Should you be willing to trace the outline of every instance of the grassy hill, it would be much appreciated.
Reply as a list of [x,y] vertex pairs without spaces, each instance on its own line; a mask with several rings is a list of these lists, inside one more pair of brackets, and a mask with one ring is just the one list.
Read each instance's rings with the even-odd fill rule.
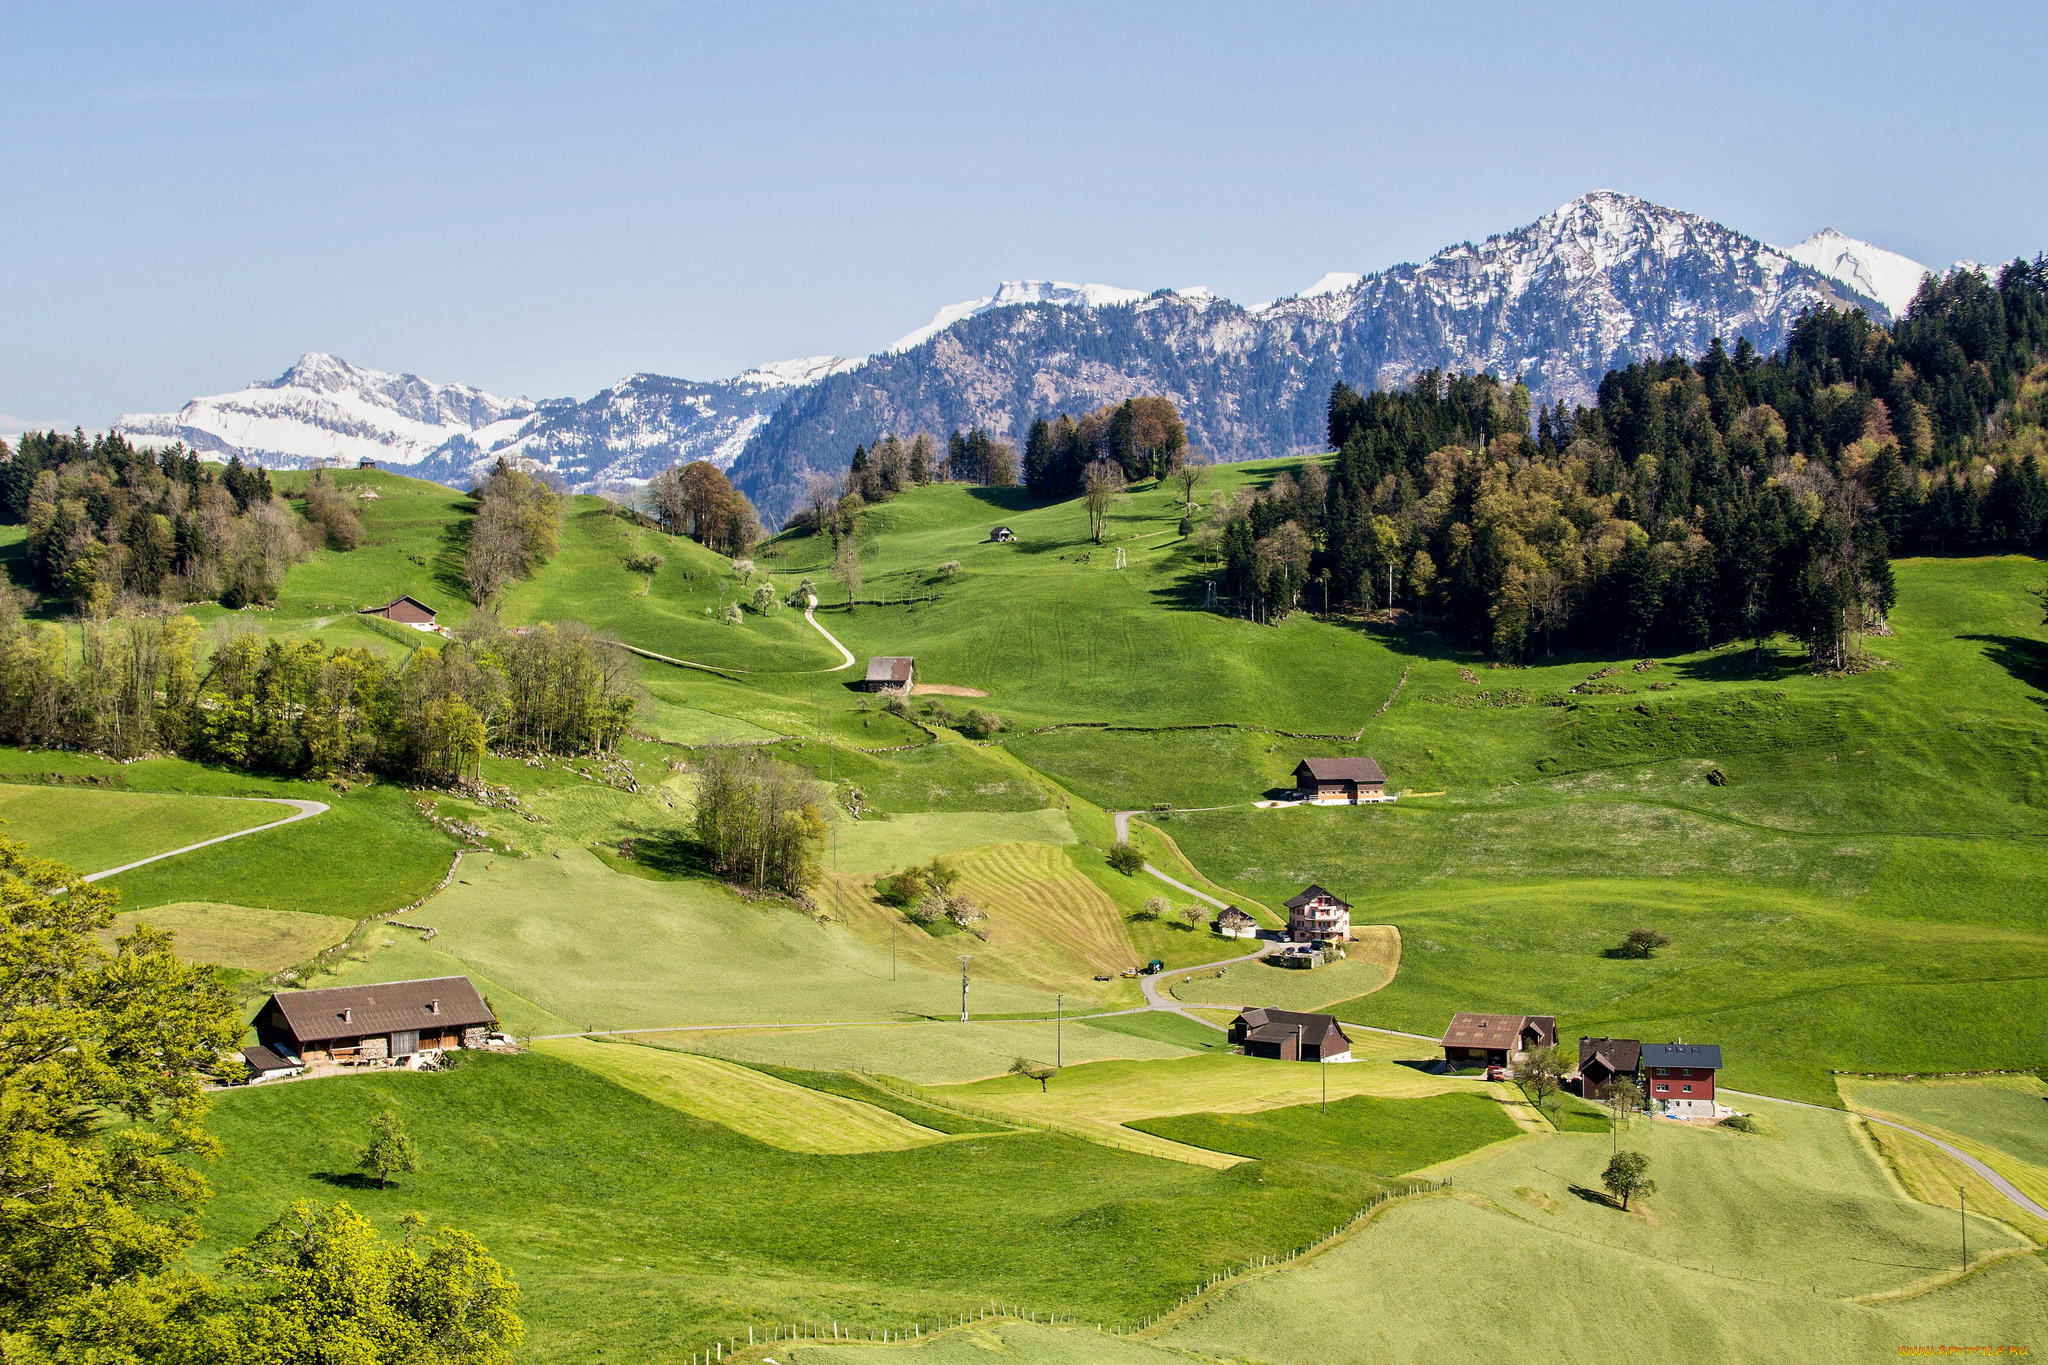
[[[722,1331],[801,1317],[922,1322],[999,1297],[1115,1322],[1156,1314],[1215,1271],[1312,1241],[1461,1123],[1475,1147],[1519,1122],[1525,1135],[1457,1167],[1457,1195],[1397,1205],[1336,1251],[1246,1284],[1164,1335],[1167,1346],[1222,1357],[1306,1361],[1339,1338],[1376,1358],[1569,1357],[1624,1343],[1618,1331],[1518,1309],[1568,1282],[1652,1282],[1674,1307],[1643,1329],[1662,1354],[1757,1356],[1773,1341],[1817,1339],[1860,1350],[2016,1331],[2043,1296],[2037,1261],[1998,1261],[1959,1284],[1866,1304],[1938,1275],[1948,1215],[1916,1200],[1947,1177],[1938,1163],[1858,1139],[1844,1117],[1787,1111],[1763,1140],[1661,1126],[1636,1136],[1677,1180],[1636,1219],[1588,1201],[1606,1135],[1556,1132],[1518,1108],[1446,1126],[1402,1105],[1493,1103],[1479,1086],[1409,1067],[1428,1048],[1358,1029],[1359,1065],[1322,1072],[1224,1055],[1215,1032],[1177,1015],[1087,1015],[1142,1003],[1118,969],[1154,956],[1190,968],[1244,949],[1142,909],[1166,883],[1109,869],[1113,810],[1140,810],[1133,842],[1177,879],[1266,912],[1314,880],[1387,929],[1345,964],[1306,975],[1246,966],[1175,986],[1183,1001],[1329,1007],[1356,1023],[1434,1036],[1457,1008],[1557,1013],[1562,1031],[1719,1042],[1734,1087],[1910,1115],[2036,1170],[2013,1098],[1838,1089],[1832,1073],[2048,1066],[2048,656],[2032,559],[1900,561],[1899,604],[1864,673],[1812,676],[1783,644],[1648,660],[1568,658],[1497,670],[1448,648],[1422,624],[1295,616],[1269,627],[1204,611],[1206,577],[1166,490],[1140,485],[1092,545],[1078,506],[1032,507],[1013,491],[930,486],[869,511],[860,530],[865,599],[914,599],[848,607],[818,537],[785,535],[759,548],[752,574],[582,497],[568,500],[560,554],[499,604],[506,622],[582,619],[653,655],[635,664],[645,695],[617,764],[491,758],[484,775],[517,798],[494,806],[392,786],[286,782],[178,762],[0,750],[0,818],[76,862],[104,867],[250,819],[238,795],[323,799],[329,813],[115,878],[130,915],[157,916],[248,981],[431,892],[456,850],[415,803],[487,833],[443,891],[404,918],[437,930],[357,929],[311,984],[469,972],[517,1034],[636,1028],[647,1048],[569,1040],[440,1076],[373,1075],[222,1096],[209,1256],[296,1195],[348,1196],[386,1225],[411,1207],[476,1230],[528,1286],[538,1360],[596,1360],[627,1339],[643,1359],[700,1349]],[[383,471],[343,471],[362,501],[370,543],[294,567],[275,610],[195,615],[402,656],[429,639],[355,614],[407,592],[459,623],[466,498]],[[700,872],[689,845],[697,745],[747,742],[867,797],[865,819],[835,811],[812,907],[743,898]],[[781,596],[812,577],[822,624],[857,654],[915,654],[920,680],[988,694],[914,697],[910,720],[876,706],[822,635],[787,607],[724,625],[718,610],[766,575]],[[974,933],[909,926],[876,899],[879,877],[944,855],[991,916]],[[1376,757],[1400,800],[1374,808],[1257,808],[1308,753]],[[368,1115],[390,1104],[423,1136],[428,1170],[387,1193],[360,1189],[346,1170]],[[1027,1360],[1164,1359],[1158,1347],[1003,1325],[989,1338]],[[1451,1248],[1483,1244],[1518,1268],[1473,1311],[1438,1311]],[[1638,924],[1673,940],[1647,962],[1604,955]],[[967,741],[951,722],[971,704],[1008,722],[992,743]],[[1327,1079],[1341,1141],[1317,1143],[1306,1104]],[[1045,1089],[1007,1068],[1060,1051],[1068,1065]],[[1218,469],[1214,487],[1270,480],[1286,461]],[[960,954],[972,954],[974,1023],[958,1025]],[[1356,1334],[1358,1285],[1373,1285],[1373,1331]],[[1761,1307],[1732,1313],[1720,1287],[1739,1282]],[[943,1362],[966,1336],[918,1348]],[[1363,1143],[1378,1162],[1329,1159]]]

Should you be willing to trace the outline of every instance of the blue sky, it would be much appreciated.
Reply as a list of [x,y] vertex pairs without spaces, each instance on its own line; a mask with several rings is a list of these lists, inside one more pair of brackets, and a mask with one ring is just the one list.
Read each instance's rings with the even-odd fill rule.
[[1531,5],[890,4],[0,5],[8,98],[0,104],[0,165],[10,197],[0,220],[0,431],[32,422],[94,425],[277,374],[304,350],[535,397],[587,394],[634,370],[710,379],[789,355],[868,352],[1005,278],[1093,280],[1145,289],[1204,284],[1243,302],[1294,292],[1328,270],[1372,270],[1522,224],[1602,185],[1701,213],[1785,246],[1826,224],[1937,265],[2048,249],[2047,7],[1635,5],[1553,12]]

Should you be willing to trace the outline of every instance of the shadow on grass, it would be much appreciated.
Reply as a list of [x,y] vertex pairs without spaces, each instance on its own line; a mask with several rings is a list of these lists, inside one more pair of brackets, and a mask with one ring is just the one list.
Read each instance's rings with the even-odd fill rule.
[[375,1177],[359,1172],[314,1172],[311,1178],[338,1188],[356,1191],[376,1191],[390,1186],[380,1186]]
[[[1964,640],[1982,644],[1986,656],[2020,682],[2039,691],[2048,692],[2048,643],[2028,638],[2006,635],[1967,634],[1959,637]],[[2048,700],[2037,699],[2047,706]]]
[[1621,1201],[1603,1190],[1596,1190],[1573,1183],[1568,1185],[1569,1192],[1587,1202],[1618,1211],[1624,1211]]
[[613,871],[650,880],[671,881],[708,877],[712,874],[696,841],[680,831],[649,828],[629,823],[621,826],[627,831],[630,854],[622,852],[618,843],[600,841],[591,845],[591,851]]
[[442,529],[439,548],[432,558],[430,569],[434,584],[464,603],[468,600],[468,584],[463,575],[463,566],[468,551],[474,519],[473,514],[448,523]]

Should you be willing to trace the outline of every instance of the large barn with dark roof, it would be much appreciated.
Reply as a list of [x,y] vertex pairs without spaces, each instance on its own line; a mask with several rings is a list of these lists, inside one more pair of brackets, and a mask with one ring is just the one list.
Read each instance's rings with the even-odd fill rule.
[[466,975],[438,978],[274,993],[254,1020],[258,1044],[284,1059],[302,1061],[366,1062],[404,1059],[416,1053],[482,1046],[493,1021],[492,1012]]

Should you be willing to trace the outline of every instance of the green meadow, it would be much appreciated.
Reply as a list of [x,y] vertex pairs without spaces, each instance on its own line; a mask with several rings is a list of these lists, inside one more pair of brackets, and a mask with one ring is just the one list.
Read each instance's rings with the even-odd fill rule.
[[[687,1358],[716,1339],[802,1318],[894,1327],[1001,1301],[1076,1315],[1076,1325],[986,1324],[891,1349],[937,1365],[1007,1352],[1024,1361],[1583,1359],[1605,1352],[1685,1360],[1770,1358],[1791,1340],[1833,1359],[1956,1340],[2047,1344],[2048,1276],[2020,1236],[1988,1218],[1970,1226],[1981,1267],[1947,1283],[1956,1216],[1912,1195],[1931,1186],[1834,1114],[1767,1105],[1764,1137],[1639,1122],[1620,1138],[1651,1153],[1660,1191],[1625,1215],[1596,1192],[1611,1138],[1598,1114],[1545,1123],[1481,1082],[1423,1072],[1428,1044],[1355,1029],[1355,1064],[1315,1069],[1229,1055],[1219,1032],[1178,1014],[1146,1013],[1126,965],[1196,968],[1249,949],[1144,907],[1186,893],[1108,868],[1115,810],[1136,811],[1133,844],[1168,874],[1266,917],[1309,881],[1350,899],[1358,924],[1391,926],[1316,973],[1249,964],[1168,981],[1183,1003],[1329,1009],[1359,1025],[1436,1036],[1456,1009],[1556,1013],[1562,1032],[1720,1043],[1732,1088],[1903,1116],[2037,1172],[2042,1098],[2021,1082],[1963,1088],[1834,1076],[2048,1066],[2048,654],[2035,559],[1900,560],[1897,608],[1862,673],[1813,676],[1783,641],[1652,660],[1560,658],[1492,669],[1413,623],[1292,616],[1272,627],[1203,611],[1208,578],[1166,489],[1139,484],[1095,546],[1077,505],[1033,506],[1017,491],[930,486],[868,510],[858,536],[868,604],[848,604],[819,537],[777,536],[743,569],[583,497],[569,498],[559,555],[497,604],[506,623],[581,619],[644,652],[636,723],[615,764],[491,757],[483,773],[515,806],[373,782],[302,783],[191,765],[0,749],[0,830],[89,871],[275,818],[249,796],[316,798],[329,812],[115,877],[125,923],[158,922],[246,988],[343,941],[304,985],[470,974],[511,1032],[529,1038],[633,1029],[630,1042],[555,1039],[441,1074],[365,1074],[220,1095],[210,1122],[223,1144],[202,1254],[215,1257],[296,1197],[347,1198],[388,1230],[409,1209],[473,1230],[521,1279],[536,1362]],[[383,471],[341,471],[364,511],[369,544],[295,566],[273,611],[194,610],[207,626],[361,646],[395,660],[434,641],[356,613],[409,592],[460,624],[467,498]],[[700,745],[742,742],[864,798],[861,820],[836,803],[809,903],[745,898],[702,872],[689,834]],[[784,595],[810,576],[822,624],[857,654],[914,654],[920,681],[986,693],[912,697],[909,718],[884,710],[796,609],[719,619],[764,576]],[[1338,1246],[1209,1296],[1141,1341],[1080,1328],[1156,1316],[1217,1273],[1312,1244],[1403,1174],[1451,1174],[1452,1191],[1389,1205]],[[1363,808],[1260,808],[1307,754],[1372,755],[1400,799]],[[919,930],[877,900],[877,878],[938,856],[954,863],[988,920]],[[423,1146],[424,1171],[380,1192],[349,1173],[370,1115],[394,1107]],[[421,816],[418,803],[484,829],[490,848],[465,853]],[[1573,1285],[1631,1285],[1628,1313],[1583,1313]],[[1639,924],[1672,940],[1648,961],[1605,955]],[[1218,468],[1211,489],[1268,481],[1291,462]],[[985,744],[956,729],[970,705],[1006,722]],[[1066,1063],[1046,1084],[1008,1072],[1017,1059]],[[972,957],[971,1023],[960,1024],[960,954]],[[1609,693],[1570,690],[1610,666]]]

